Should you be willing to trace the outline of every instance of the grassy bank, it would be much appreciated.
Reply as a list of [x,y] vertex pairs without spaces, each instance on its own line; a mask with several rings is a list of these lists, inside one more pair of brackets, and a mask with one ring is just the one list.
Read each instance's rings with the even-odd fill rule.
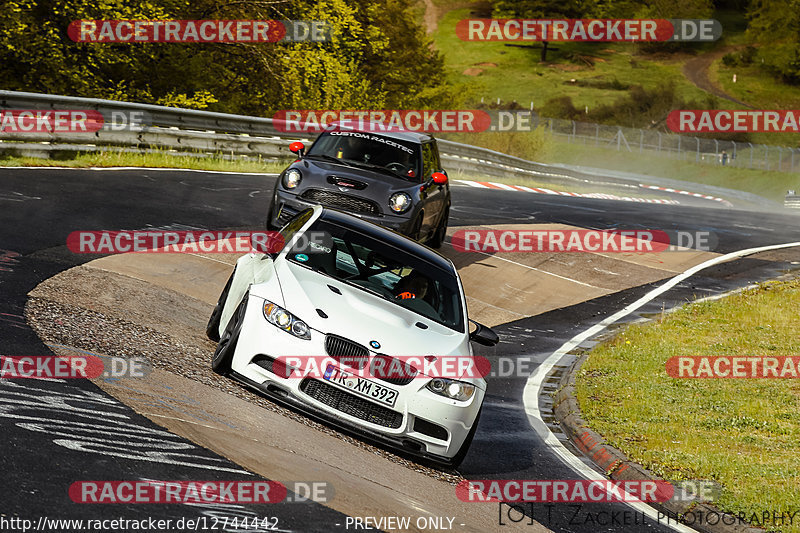
[[[800,459],[796,444],[800,438],[799,379],[673,379],[666,375],[665,363],[672,356],[796,356],[800,351],[800,314],[800,278],[785,282],[770,282],[720,300],[692,304],[647,325],[635,325],[593,351],[577,376],[577,398],[588,424],[631,458],[665,479],[714,479],[724,487],[717,505],[727,511],[753,513],[795,511],[800,500]],[[800,532],[800,522],[795,519],[793,525],[778,529]]]
[[[592,108],[612,101],[626,94],[628,82],[634,82],[648,89],[659,87],[667,80],[676,80],[676,96],[688,100],[695,99],[704,100],[707,94],[693,85],[681,74],[682,61],[686,56],[644,57],[636,55],[636,45],[621,43],[553,43],[546,65],[540,63],[540,49],[537,44],[512,46],[502,42],[463,42],[455,33],[456,22],[470,18],[471,9],[466,8],[449,11],[440,21],[434,36],[436,47],[445,54],[447,71],[452,82],[467,85],[471,90],[468,96],[472,102],[495,102],[498,97],[505,103],[516,101],[527,108],[532,100],[537,109],[549,99],[570,96],[578,109]],[[589,86],[579,86],[570,80],[589,80]]]
[[86,153],[79,154],[69,159],[47,159],[28,157],[0,157],[0,166],[46,166],[80,168],[97,167],[115,167],[124,166],[166,168],[182,168],[204,170],[251,173],[277,173],[284,169],[287,163],[268,160],[262,162],[242,159],[226,159],[221,156],[217,157],[197,157],[172,155],[166,152],[142,153],[133,153],[109,151],[108,152]]
[[[558,163],[616,170],[734,189],[749,192],[782,203],[787,190],[800,188],[800,172],[788,173],[724,166],[706,163],[697,163],[692,160],[682,160],[650,153],[625,152],[568,143],[554,140],[542,162]],[[800,159],[796,163],[800,169]]]
[[[494,132],[447,135],[448,139],[484,147],[542,163],[558,163],[610,169],[718,186],[750,192],[781,203],[787,189],[800,189],[800,173],[771,172],[694,163],[646,153],[624,152],[564,142],[540,130],[532,132],[502,133]],[[277,162],[273,160],[258,161],[243,159],[226,159],[221,156],[197,158],[188,156],[172,155],[168,152],[141,153],[109,152],[80,154],[70,159],[44,159],[28,157],[0,157],[0,166],[52,166],[81,168],[130,166],[134,167],[175,168],[250,173],[277,173],[284,169],[288,162]],[[453,174],[454,178],[484,180],[578,192],[608,192],[622,196],[663,197],[655,193],[646,194],[644,190],[611,189],[578,184],[566,186],[562,180],[549,180],[545,177],[531,178],[522,177],[495,179],[477,174],[461,175]]]
[[[583,166],[604,169],[609,169],[688,182],[686,186],[690,190],[692,182],[744,191],[782,203],[787,189],[800,190],[800,157],[795,164],[798,171],[793,173],[758,170],[705,163],[698,163],[691,159],[684,160],[653,152],[619,151],[611,148],[565,142],[562,138],[552,136],[540,129],[533,132],[500,133],[494,132],[448,135],[448,139],[487,148],[537,162]],[[745,161],[747,156],[742,156],[739,161]]]

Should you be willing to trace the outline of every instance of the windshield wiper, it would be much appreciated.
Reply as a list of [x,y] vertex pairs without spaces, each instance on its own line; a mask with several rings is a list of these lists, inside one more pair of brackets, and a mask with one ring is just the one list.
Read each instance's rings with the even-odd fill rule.
[[365,291],[370,293],[380,298],[386,300],[390,299],[384,294],[380,292],[365,285],[358,284],[344,278],[340,278],[337,280],[343,282],[348,285]]

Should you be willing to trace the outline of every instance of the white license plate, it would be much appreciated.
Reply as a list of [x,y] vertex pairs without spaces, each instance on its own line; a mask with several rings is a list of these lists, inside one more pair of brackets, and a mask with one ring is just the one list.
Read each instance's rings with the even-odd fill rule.
[[326,368],[323,378],[328,381],[347,389],[363,397],[373,400],[390,407],[394,407],[398,394],[398,392],[369,380],[351,375],[330,363]]

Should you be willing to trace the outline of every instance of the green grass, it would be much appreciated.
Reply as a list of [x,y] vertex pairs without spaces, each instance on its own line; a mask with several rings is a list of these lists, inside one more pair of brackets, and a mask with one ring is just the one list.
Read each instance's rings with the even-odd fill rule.
[[[608,103],[626,95],[626,91],[580,87],[569,83],[570,79],[631,83],[642,85],[647,90],[663,85],[666,80],[676,80],[676,96],[688,100],[695,99],[705,101],[708,95],[693,85],[681,74],[682,56],[668,57],[658,59],[635,55],[636,45],[621,43],[552,43],[557,50],[548,52],[548,64],[539,64],[539,46],[522,48],[495,42],[468,42],[460,40],[454,32],[457,21],[470,17],[470,9],[454,9],[443,17],[434,36],[436,47],[444,53],[451,82],[468,85],[470,103],[478,103],[482,96],[488,104],[500,98],[502,103],[516,101],[527,108],[532,100],[537,108],[551,98],[569,96],[579,110],[589,105],[590,110],[600,104]],[[569,52],[596,58],[594,67],[568,61],[563,58]],[[470,76],[462,73],[469,68],[484,69],[478,76]],[[479,63],[494,63],[496,67],[480,66]]]
[[[682,160],[647,152],[642,153],[613,150],[579,144],[571,144],[555,139],[541,161],[546,162],[610,169],[678,180],[689,182],[686,187],[690,189],[690,183],[698,183],[745,191],[782,203],[787,190],[800,188],[800,172],[789,173],[742,168],[704,163],[696,163],[693,159]],[[744,161],[747,156],[740,152],[740,161]],[[796,169],[800,169],[800,157],[796,162]]]
[[[693,303],[650,324],[631,326],[615,338],[594,350],[577,375],[576,393],[585,421],[611,444],[664,479],[712,479],[724,486],[717,505],[728,512],[760,513],[766,510],[795,511],[800,500],[800,454],[796,453],[800,433],[800,380],[791,379],[674,379],[667,376],[664,363],[672,356],[796,356],[800,351],[800,313],[800,278],[785,282],[770,282],[716,301]],[[798,520],[782,531],[800,532]]]
[[[632,152],[615,150],[601,146],[597,147],[580,143],[567,143],[563,137],[552,137],[540,128],[532,132],[520,132],[508,133],[490,132],[448,135],[448,139],[487,148],[541,163],[554,163],[615,170],[688,182],[686,188],[691,190],[691,184],[698,183],[749,192],[774,201],[782,203],[787,190],[800,188],[800,153],[796,157],[794,173],[759,170],[695,162],[692,154],[687,161],[650,151],[640,153],[634,146]],[[739,161],[744,165],[748,158],[747,151],[740,151]],[[789,160],[784,157],[784,165]],[[549,188],[560,187],[554,184]]]
[[723,30],[722,36],[718,41],[711,43],[702,43],[706,51],[720,46],[732,46],[746,44],[747,40],[746,32],[747,26],[747,21],[742,10],[716,10],[712,17],[721,23]]
[[46,166],[79,168],[96,167],[113,167],[126,166],[164,168],[179,168],[250,173],[278,173],[286,167],[287,162],[279,162],[272,160],[266,160],[262,162],[242,159],[236,159],[232,160],[221,157],[197,157],[172,155],[166,152],[142,153],[144,154],[113,151],[77,154],[74,158],[64,159],[48,159],[29,157],[6,157],[0,156],[0,166]]
[[[440,21],[434,38],[437,48],[443,52],[450,81],[463,87],[467,105],[476,105],[480,102],[496,104],[499,97],[502,106],[514,101],[526,108],[533,102],[538,111],[550,99],[569,96],[578,110],[593,109],[602,104],[608,104],[627,96],[627,90],[608,88],[612,83],[641,85],[647,90],[653,90],[668,81],[676,82],[675,97],[684,101],[696,101],[706,107],[709,101],[717,108],[740,109],[744,106],[713,96],[694,86],[682,73],[683,64],[695,53],[703,53],[725,46],[742,46],[747,44],[746,21],[741,11],[719,10],[712,15],[723,24],[723,37],[715,43],[696,43],[686,53],[640,55],[636,44],[616,43],[553,43],[546,65],[539,62],[540,49],[537,42],[525,48],[494,42],[462,42],[454,32],[457,21],[470,17],[469,7],[448,11]],[[800,87],[783,84],[756,66],[727,68],[719,60],[713,63],[709,71],[710,80],[717,82],[726,93],[759,109],[800,109]],[[800,135],[781,133],[752,133],[749,140],[754,143],[799,146]],[[566,59],[568,54],[579,54],[593,58],[596,64],[592,67]],[[435,0],[439,7],[457,6],[458,2],[447,0]],[[468,69],[481,69],[477,75],[463,74]],[[737,84],[732,83],[732,74],[737,72]]]
[[[719,60],[712,64],[710,75],[718,82],[725,91],[738,99],[762,109],[797,109],[800,105],[800,86],[793,86],[782,83],[756,65],[727,67]],[[732,75],[737,74],[737,82],[733,84]]]
[[[709,70],[710,79],[715,80],[726,93],[758,109],[780,109],[795,110],[800,109],[800,86],[794,86],[783,83],[757,65],[726,67],[721,60],[713,62]],[[800,134],[779,132],[770,133],[755,133],[751,135],[753,143],[776,144],[787,146],[800,147]],[[742,108],[732,103],[726,108]],[[737,77],[737,82],[733,82],[734,73]]]

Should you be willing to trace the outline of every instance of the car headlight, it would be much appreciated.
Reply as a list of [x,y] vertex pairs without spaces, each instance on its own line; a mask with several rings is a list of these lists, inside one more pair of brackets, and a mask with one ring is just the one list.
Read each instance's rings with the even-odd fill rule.
[[410,208],[411,204],[411,197],[407,193],[399,192],[392,195],[389,201],[389,205],[392,210],[397,213],[402,213],[406,211]]
[[475,386],[469,383],[445,378],[433,378],[427,385],[428,389],[436,394],[452,399],[460,401],[468,401],[474,394],[475,390]]
[[275,326],[301,339],[310,340],[310,329],[307,324],[284,309],[269,301],[264,301],[263,313],[266,320]]
[[301,172],[296,169],[289,169],[284,175],[283,179],[283,183],[284,187],[288,189],[292,189],[296,188],[299,184],[302,178]]

